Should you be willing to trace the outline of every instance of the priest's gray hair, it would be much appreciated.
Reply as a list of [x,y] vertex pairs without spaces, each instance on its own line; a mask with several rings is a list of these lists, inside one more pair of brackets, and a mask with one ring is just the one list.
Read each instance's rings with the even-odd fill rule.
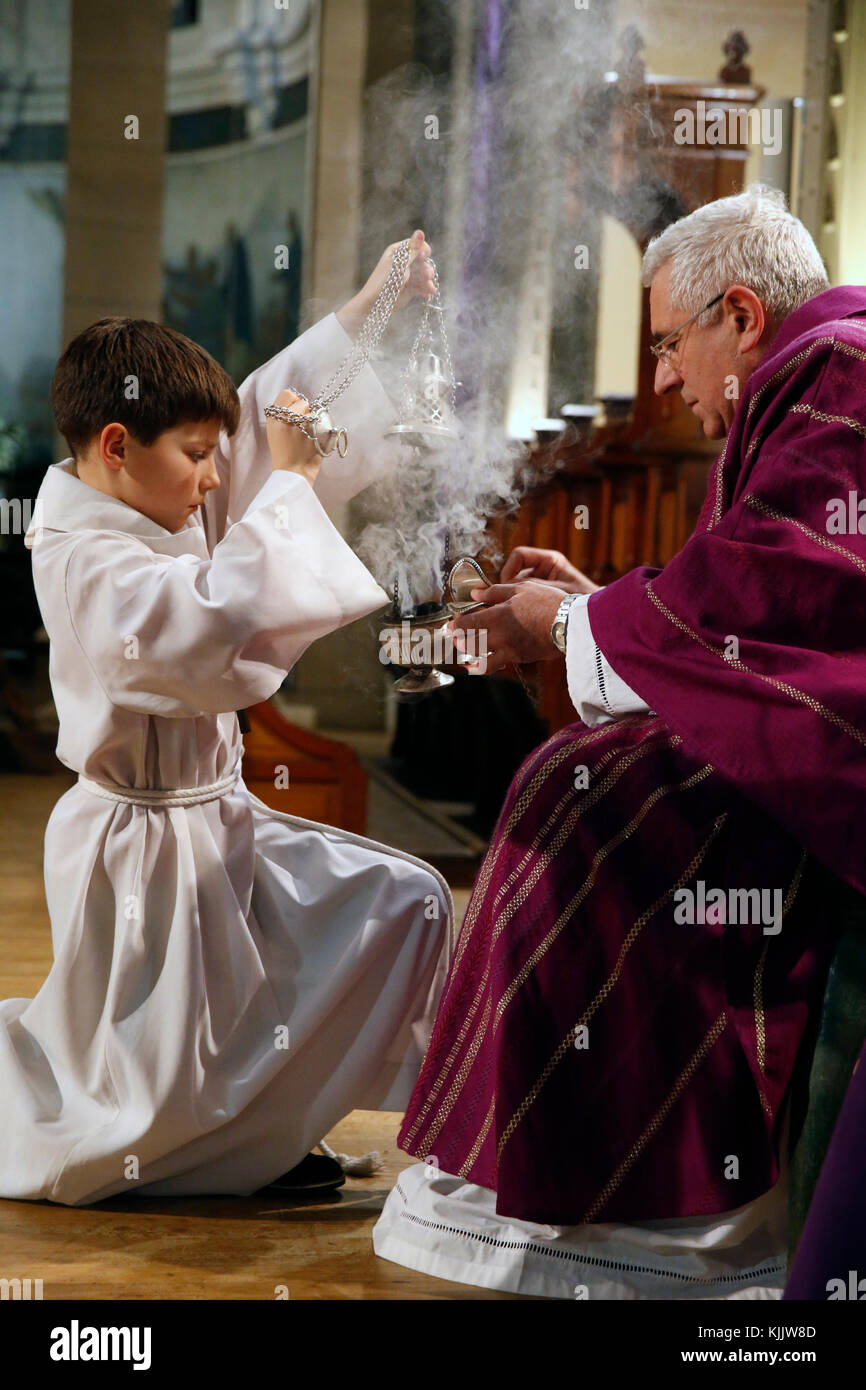
[[[742,193],[710,202],[670,225],[649,243],[642,261],[642,282],[647,287],[665,263],[671,262],[670,302],[682,309],[684,317],[698,312],[704,305],[736,283],[752,290],[777,324],[806,301],[830,286],[819,251],[805,225],[788,210],[783,192],[757,182]],[[698,323],[713,323],[723,310],[719,304],[698,319]]]

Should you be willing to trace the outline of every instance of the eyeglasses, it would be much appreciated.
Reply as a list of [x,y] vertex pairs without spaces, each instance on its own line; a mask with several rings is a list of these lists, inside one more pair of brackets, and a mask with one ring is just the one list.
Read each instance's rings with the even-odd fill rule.
[[686,328],[698,317],[724,298],[725,290],[712,299],[704,306],[678,327],[661,339],[659,343],[650,346],[650,350],[657,360],[661,361],[667,365],[672,365],[671,359],[676,350],[676,342]]

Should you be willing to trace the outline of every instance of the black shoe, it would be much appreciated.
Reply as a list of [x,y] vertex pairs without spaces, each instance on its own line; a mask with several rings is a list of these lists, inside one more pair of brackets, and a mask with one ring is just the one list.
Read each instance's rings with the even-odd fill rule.
[[281,1191],[300,1193],[322,1191],[337,1188],[345,1184],[345,1174],[337,1161],[327,1156],[310,1153],[290,1171],[275,1180],[268,1186]]

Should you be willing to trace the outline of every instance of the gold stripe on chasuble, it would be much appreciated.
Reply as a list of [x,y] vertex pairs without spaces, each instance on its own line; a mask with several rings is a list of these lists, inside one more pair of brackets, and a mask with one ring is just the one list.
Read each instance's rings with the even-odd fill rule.
[[[648,741],[623,756],[620,762],[592,792],[584,796],[568,816],[554,839],[552,847],[542,853],[539,847],[554,818],[550,817],[533,842],[528,855],[539,853],[541,859],[527,881],[496,918],[491,932],[486,963],[473,1000],[462,1022],[460,1032],[406,1137],[410,1143],[432,1108],[447,1078],[459,1050],[477,1013],[488,984],[492,950],[498,938],[552,860],[552,855],[567,839],[581,815],[595,804],[639,758],[658,751],[658,742]],[[491,1002],[489,998],[484,1021],[479,1025],[470,1047],[472,1057],[476,1055],[481,1043],[481,1034],[485,1028]],[[671,735],[664,725],[658,725],[664,731],[666,744],[672,747],[681,744],[680,735]],[[593,871],[574,900],[575,904],[594,884]],[[437,1114],[431,1122],[435,1137],[445,1120]],[[613,838],[619,843],[621,834]]]
[[609,1200],[648,1143],[691,1081],[698,1068],[724,1031],[727,1024],[727,1015],[723,1010],[677,1079],[672,1089],[652,1119],[582,1217],[583,1222],[593,1221]]
[[826,413],[815,409],[807,403],[798,403],[791,407],[791,412],[805,414],[819,422],[844,424],[863,437],[866,437],[866,426],[851,417]]
[[656,606],[671,623],[710,653],[719,657],[724,665],[755,677],[808,707],[827,721],[844,732],[856,742],[866,746],[866,734],[859,731],[845,719],[790,683],[783,681],[751,668],[739,658],[728,657],[722,649],[713,646],[673,613],[654,591],[651,580],[645,587],[645,592]]
[[[488,995],[482,1016],[471,1043],[439,1108],[432,1120],[424,1141],[424,1155],[430,1154],[440,1131],[448,1118],[462,1090],[476,1057],[487,1026],[493,999]],[[407,1138],[411,1139],[422,1119],[427,1107],[427,1103],[412,1128]]]
[[482,1146],[486,1139],[492,1124],[495,1112],[495,1094],[494,1092],[485,1120],[473,1146],[467,1158],[458,1170],[458,1176],[464,1177],[468,1175],[480,1152]]
[[781,521],[788,525],[792,525],[811,541],[827,550],[832,550],[855,566],[862,574],[866,574],[866,563],[845,546],[818,531],[813,531],[811,526],[772,507],[755,492],[746,492],[743,499],[750,506],[753,512],[758,512],[772,521]]
[[713,512],[707,526],[709,532],[721,518],[723,510],[723,478],[728,442],[727,438],[716,464],[716,479],[715,498]]
[[[667,900],[693,876],[727,818],[724,812],[716,818],[709,836],[688,865],[671,885],[633,924],[622,943],[616,964],[605,982],[577,1021],[557,1047],[540,1075],[503,1130],[497,1149],[497,1158],[501,1157],[505,1145],[559,1063],[573,1045],[578,1029],[587,1024],[605,1001],[619,980],[628,953],[644,926]],[[682,791],[702,780],[714,769],[707,765],[697,773],[674,788],[667,786],[657,790],[626,829],[630,833],[652,804],[672,790]],[[572,909],[571,903],[563,917]]]
[[[836,341],[832,335],[814,339],[807,347],[790,359],[767,380],[754,394],[747,407],[747,420],[750,419],[759,401],[767,390],[787,376],[819,346],[828,344],[841,351],[862,359],[866,359],[866,354],[857,349]],[[706,530],[711,530],[721,517],[721,504],[720,471],[717,486],[717,494],[713,514]],[[753,453],[763,441],[763,434],[759,432],[754,435],[746,449],[745,460],[749,461]],[[793,410],[802,410],[804,406],[793,406]],[[723,461],[728,441],[722,454]]]
[[[505,826],[489,849],[482,864],[458,940],[457,950],[452,970],[458,965],[464,951],[469,934],[476,921],[494,869],[497,864],[506,839],[550,776],[557,768],[578,750],[607,736],[610,732],[610,726],[589,732],[565,746],[545,760],[518,797]],[[635,724],[642,716],[616,721],[619,727]]]
[[713,770],[712,765],[708,764],[680,783],[659,787],[647,797],[635,817],[597,852],[591,863],[589,873],[583,884],[510,984],[498,1003],[494,1018],[494,1032],[498,1027],[502,1016],[517,992],[544,956],[596,882],[598,869],[609,854],[630,837],[656,803],[674,788],[679,791],[686,791],[705,779]]
[[[755,972],[753,986],[753,1002],[755,1022],[756,1044],[756,1056],[760,1072],[765,1073],[766,1047],[765,1017],[763,1003],[763,971],[770,942],[769,937],[765,942]],[[765,1108],[767,1108],[767,1102],[761,1092]]]
[[[801,351],[787,360],[754,394],[747,410],[747,418],[750,418],[758,402],[767,390],[790,374],[794,368],[809,357],[816,348],[823,345],[842,346],[836,342],[835,337],[831,335],[814,339]],[[852,348],[852,354],[860,355],[857,350]]]
[[[556,805],[515,868],[499,888],[493,903],[494,914],[498,909],[508,890],[513,887],[528,866],[534,855],[556,853],[561,847],[564,839],[573,829],[575,818],[571,812],[565,822],[560,821],[562,814],[574,799],[575,789],[572,785]],[[658,745],[647,742],[623,757],[621,748],[613,747],[597,761],[593,770],[596,777],[602,768],[614,758],[622,756],[622,760],[580,803],[580,814],[594,805],[638,758],[656,749]],[[663,735],[666,746],[680,746],[682,739],[676,735],[671,736],[664,725],[660,725],[658,732]],[[558,823],[560,828],[554,837],[549,849],[541,851],[541,846]]]
[[478,875],[463,923],[452,969],[458,965],[464,951],[471,929],[475,924],[484,897],[503,848],[505,839],[525,812],[550,776],[579,749],[592,742],[597,741],[608,731],[604,729],[588,734],[561,748],[546,758],[520,794],[501,833],[489,847]]

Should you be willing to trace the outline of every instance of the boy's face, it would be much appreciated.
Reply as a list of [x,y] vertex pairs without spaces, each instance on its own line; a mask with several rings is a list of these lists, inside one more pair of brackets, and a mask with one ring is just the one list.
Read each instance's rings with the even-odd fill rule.
[[82,480],[120,499],[172,533],[179,531],[203,501],[208,490],[221,486],[214,459],[221,422],[212,420],[205,422],[187,422],[162,432],[150,446],[143,445],[120,424],[113,423],[105,427],[78,462],[78,473]]

